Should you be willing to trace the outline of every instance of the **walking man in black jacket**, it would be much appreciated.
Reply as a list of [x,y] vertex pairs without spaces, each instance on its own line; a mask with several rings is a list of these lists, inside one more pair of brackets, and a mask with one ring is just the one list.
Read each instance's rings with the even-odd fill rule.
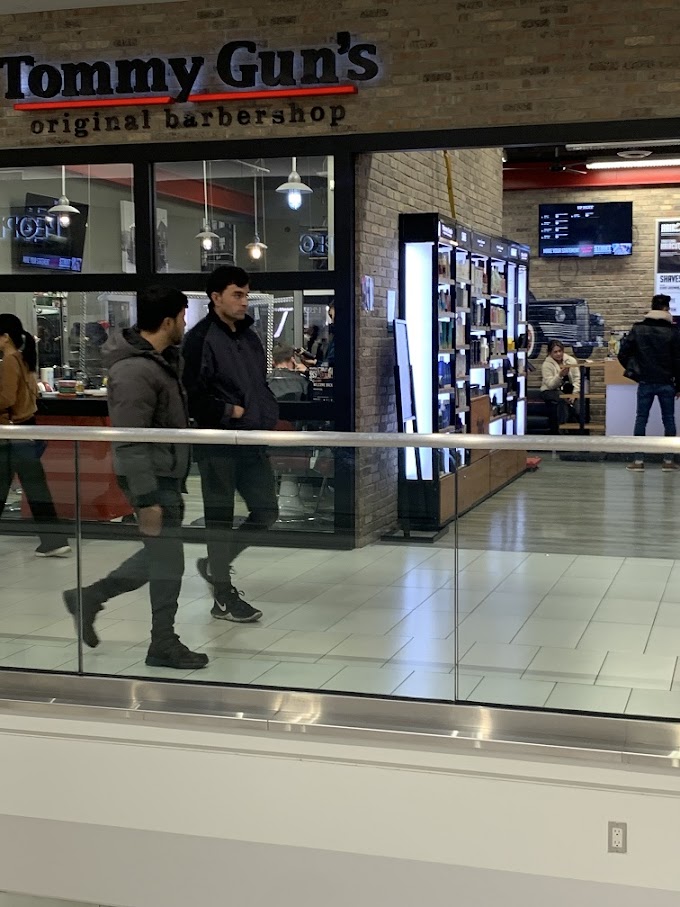
[[[629,376],[638,382],[637,407],[634,436],[644,436],[654,399],[658,398],[666,437],[676,437],[675,400],[680,394],[680,335],[672,320],[670,309],[671,296],[660,294],[653,297],[651,310],[641,322],[636,322],[622,342],[618,358]],[[644,457],[637,454],[634,461],[626,467],[632,471],[644,471]],[[675,471],[678,467],[671,455],[664,458],[662,469],[666,471]]]
[[[149,666],[191,670],[206,667],[208,655],[190,651],[175,634],[174,625],[184,568],[184,558],[181,528],[184,509],[182,495],[190,465],[190,449],[188,444],[128,442],[116,442],[114,446],[114,463],[119,483],[134,507],[144,547],[104,578],[82,589],[82,638],[89,647],[96,647],[100,641],[94,628],[95,617],[109,599],[149,584],[152,615],[151,642],[146,659]],[[137,301],[137,325],[114,336],[103,346],[104,363],[108,370],[108,406],[113,427],[183,429],[188,427],[187,401],[181,378],[182,361],[178,346],[184,334],[187,297],[178,290],[159,287],[139,291]],[[77,589],[64,592],[65,606],[79,625]]]
[[[190,415],[201,428],[241,430],[272,430],[278,421],[278,405],[268,385],[265,352],[257,335],[252,329],[253,320],[248,314],[249,276],[243,269],[224,265],[212,273],[206,286],[211,308],[208,315],[187,334],[184,346],[185,367],[184,380],[188,394]],[[240,623],[255,622],[263,613],[245,601],[232,582],[232,564],[236,557],[263,532],[270,528],[279,516],[275,480],[266,448],[255,446],[197,446],[195,452],[201,476],[209,558],[197,561],[198,571],[214,589],[213,617]],[[237,490],[247,505],[249,515],[237,530],[233,530],[234,500]]]

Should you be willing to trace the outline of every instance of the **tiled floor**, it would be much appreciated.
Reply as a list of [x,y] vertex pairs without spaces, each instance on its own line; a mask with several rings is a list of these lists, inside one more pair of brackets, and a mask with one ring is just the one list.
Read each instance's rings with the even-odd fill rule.
[[[263,608],[261,625],[237,626],[212,620],[207,588],[195,571],[195,558],[205,552],[199,546],[187,546],[187,567],[177,620],[178,631],[186,644],[206,651],[212,660],[207,670],[194,673],[145,668],[144,661],[149,629],[149,607],[146,589],[111,601],[97,623],[103,644],[95,651],[86,650],[85,669],[90,672],[183,678],[238,684],[254,684],[441,699],[461,698],[476,702],[674,717],[680,717],[680,562],[669,559],[471,550],[459,551],[459,628],[455,628],[453,551],[431,546],[376,545],[353,552],[263,548],[247,550],[237,562],[237,581],[249,600]],[[64,610],[60,591],[75,584],[75,560],[35,561],[33,539],[9,537],[0,538],[0,667],[76,670],[77,656],[72,623]],[[83,576],[86,583],[100,576],[136,548],[135,542],[84,542]],[[455,671],[456,652],[461,663],[457,678]]]

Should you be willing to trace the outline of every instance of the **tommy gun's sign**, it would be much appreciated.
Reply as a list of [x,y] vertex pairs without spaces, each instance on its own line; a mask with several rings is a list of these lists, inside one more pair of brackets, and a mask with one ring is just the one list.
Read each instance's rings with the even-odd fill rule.
[[16,110],[44,110],[80,107],[147,105],[244,99],[253,100],[280,97],[355,94],[358,84],[374,80],[380,73],[375,44],[353,43],[350,32],[339,32],[334,45],[300,50],[280,50],[258,49],[256,42],[245,40],[227,42],[220,50],[215,63],[215,74],[228,90],[211,94],[200,88],[212,77],[204,57],[198,56],[85,62],[43,63],[30,55],[0,56],[0,68],[5,80],[4,98],[14,102]]

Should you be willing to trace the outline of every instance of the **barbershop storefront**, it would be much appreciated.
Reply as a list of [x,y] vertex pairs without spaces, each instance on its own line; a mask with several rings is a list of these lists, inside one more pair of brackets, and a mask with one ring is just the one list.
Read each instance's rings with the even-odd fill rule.
[[[134,323],[136,292],[157,282],[179,287],[190,296],[189,326],[204,316],[206,274],[220,264],[236,264],[251,272],[252,315],[269,355],[277,343],[312,353],[312,400],[281,402],[282,424],[299,429],[387,431],[397,429],[391,330],[399,287],[398,214],[439,211],[491,236],[502,237],[502,147],[575,138],[616,139],[622,119],[640,137],[667,134],[674,124],[655,120],[661,90],[677,84],[679,64],[660,50],[655,63],[631,40],[642,27],[640,5],[624,0],[608,22],[589,22],[589,10],[572,22],[560,3],[509,5],[489,0],[417,7],[402,0],[380,6],[343,2],[303,14],[272,1],[241,11],[206,0],[201,3],[173,3],[0,16],[0,298],[37,336],[44,391],[39,419],[50,424],[106,424],[107,412],[101,346],[111,332]],[[292,513],[281,526],[281,538],[302,532],[327,544],[359,544],[396,526],[396,481],[384,482],[392,461],[301,449],[279,465],[282,474],[311,481],[313,507]],[[125,517],[106,468],[97,469],[83,495],[83,517],[95,526]],[[441,148],[455,151],[449,194]]]

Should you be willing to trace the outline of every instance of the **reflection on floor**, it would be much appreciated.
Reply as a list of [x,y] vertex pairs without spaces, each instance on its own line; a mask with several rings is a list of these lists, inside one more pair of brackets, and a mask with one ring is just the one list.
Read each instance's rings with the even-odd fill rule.
[[[542,454],[542,462],[538,472],[526,474],[463,517],[459,527],[459,544],[463,547],[495,550],[661,558],[674,559],[680,555],[680,483],[677,475],[662,472],[659,464],[649,464],[643,474],[631,474],[621,462],[572,462],[554,459],[549,454]],[[451,547],[455,544],[452,530],[438,544]]]
[[[144,667],[149,625],[149,606],[146,590],[113,600],[97,622],[103,644],[85,657],[85,671],[343,691],[396,696],[453,699],[455,647],[460,657],[457,697],[480,702],[673,717],[680,717],[680,674],[676,673],[680,644],[680,559],[468,550],[459,551],[459,631],[455,634],[453,551],[431,547],[378,545],[350,552],[252,548],[238,559],[237,580],[249,599],[265,611],[260,626],[235,626],[211,619],[207,588],[195,571],[195,558],[205,552],[198,546],[189,546],[177,626],[184,643],[210,653],[209,669],[191,674]],[[0,665],[51,670],[77,670],[73,625],[62,606],[60,591],[75,584],[75,559],[42,562],[33,558],[34,539],[5,537],[0,543]],[[84,542],[83,581],[91,582],[130,553],[135,543]]]

